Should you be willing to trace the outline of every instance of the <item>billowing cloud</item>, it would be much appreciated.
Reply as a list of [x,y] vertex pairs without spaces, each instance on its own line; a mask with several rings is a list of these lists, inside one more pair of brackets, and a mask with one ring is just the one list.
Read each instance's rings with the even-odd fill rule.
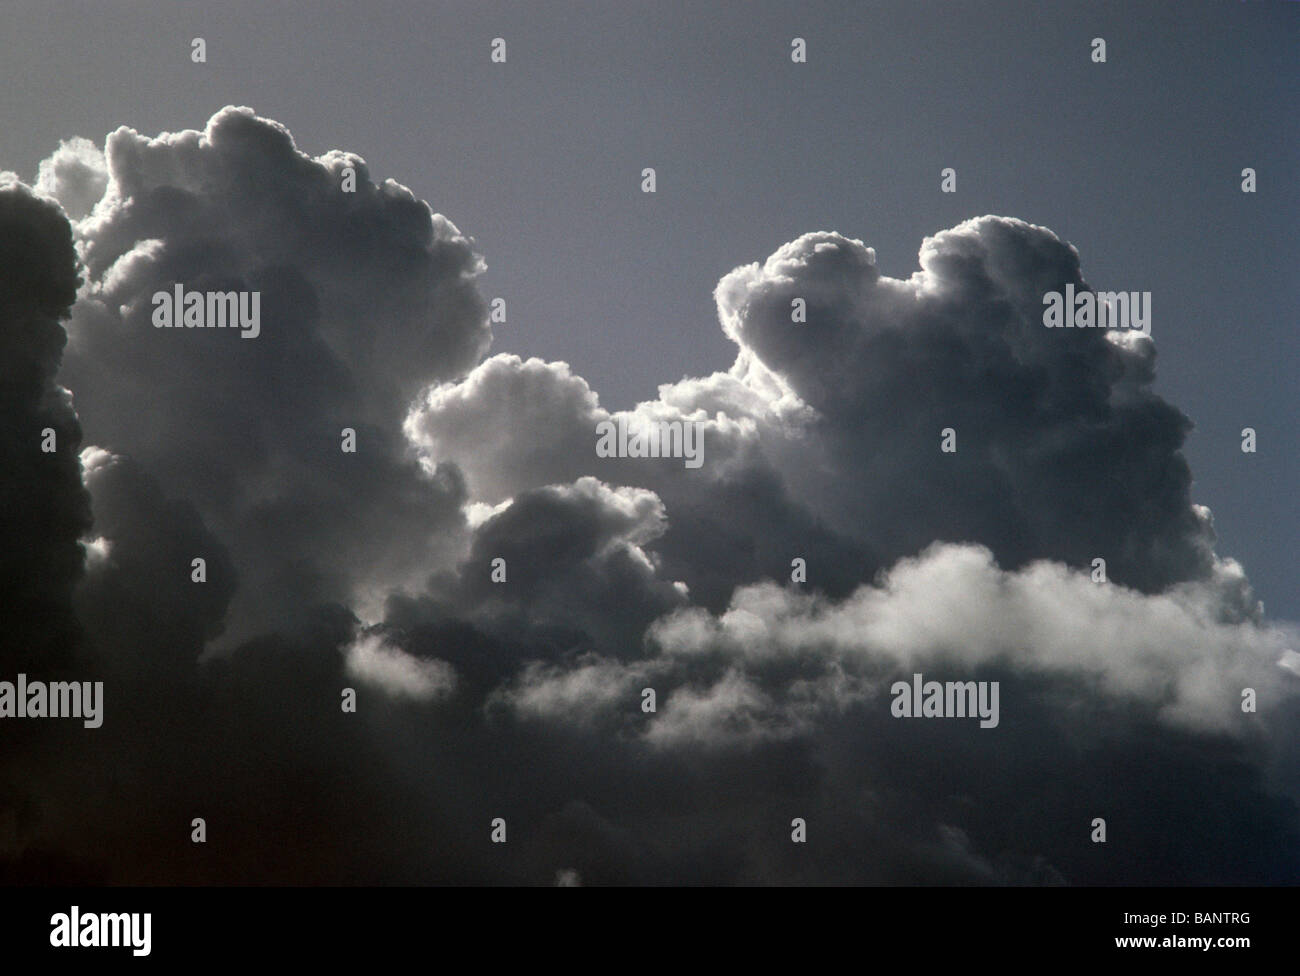
[[[657,398],[614,412],[567,364],[489,352],[475,243],[402,185],[376,180],[355,153],[303,154],[281,124],[227,107],[200,131],[65,141],[41,167],[33,192],[9,176],[0,189],[0,369],[7,532],[22,543],[3,557],[0,645],[8,669],[70,667],[106,682],[106,724],[94,733],[26,728],[0,766],[0,876],[94,881],[653,882],[1119,883],[1294,880],[1299,874],[1297,629],[1264,616],[1242,567],[1217,551],[1211,513],[1194,502],[1182,445],[1191,422],[1153,391],[1155,343],[1147,337],[1042,327],[1043,293],[1087,286],[1077,252],[1045,227],[985,216],[927,238],[909,279],[883,276],[872,247],[836,232],[809,233],[722,278],[714,299],[736,361],[660,387]],[[175,288],[260,292],[261,333],[153,327],[152,295]],[[896,718],[892,687],[918,673],[937,681],[998,683],[999,721]],[[700,459],[597,450],[601,431],[648,429],[699,436]],[[218,858],[188,842],[193,816],[205,816]],[[1104,852],[1087,841],[1096,816],[1111,825]],[[509,821],[507,854],[488,840],[496,817]],[[57,430],[58,453],[39,452],[42,428]],[[791,844],[792,819],[806,821],[808,844]],[[956,453],[940,450],[943,428],[956,431]]]
[[[69,322],[69,347],[62,375],[72,388],[90,440],[145,465],[166,491],[194,501],[234,555],[244,577],[231,624],[234,636],[302,621],[294,603],[380,601],[386,589],[422,576],[429,560],[456,553],[461,487],[453,470],[425,473],[406,456],[400,425],[405,404],[428,381],[460,376],[480,358],[489,341],[484,304],[473,283],[484,263],[457,228],[396,182],[372,182],[364,159],[337,151],[314,159],[297,150],[287,129],[246,109],[227,108],[204,128],[150,138],[124,127],[108,136],[102,158],[104,195],[76,229],[87,278]],[[181,286],[190,291],[256,291],[260,294],[261,332],[249,341],[236,332],[154,328],[152,295]],[[92,168],[97,156],[77,142],[65,145],[42,172],[48,190],[63,200],[86,184],[56,179],[75,159]],[[355,432],[355,453],[344,453],[345,429]],[[355,190],[344,191],[347,170],[355,176]]]
[[103,197],[107,186],[108,176],[103,151],[88,139],[74,138],[63,142],[54,154],[41,162],[37,181],[34,188],[38,194],[57,200],[71,219],[78,220],[84,218]]

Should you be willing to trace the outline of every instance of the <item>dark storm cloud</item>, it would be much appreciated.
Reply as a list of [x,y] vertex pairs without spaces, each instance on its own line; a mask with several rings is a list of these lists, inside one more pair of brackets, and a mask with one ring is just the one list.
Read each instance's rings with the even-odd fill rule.
[[[190,502],[166,498],[156,481],[131,458],[116,456],[93,446],[82,454],[83,480],[91,495],[94,520],[84,579],[76,594],[78,616],[87,629],[89,641],[111,651],[102,655],[105,666],[133,671],[133,680],[164,685],[179,672],[190,671],[208,642],[220,636],[228,607],[239,580],[226,548],[208,531]],[[192,581],[192,560],[197,556],[205,560],[206,583],[199,585]]]
[[[875,728],[886,743],[907,741],[888,717],[888,683],[916,671],[1000,674],[1010,686],[1052,688],[1051,708],[1035,706],[1032,721],[1100,754],[1121,748],[1070,717],[1101,706],[1142,725],[1153,751],[1248,749],[1253,762],[1286,748],[1296,676],[1284,666],[1295,630],[1264,625],[1242,568],[1213,554],[1212,517],[1189,498],[1190,475],[1179,450],[1189,421],[1152,392],[1155,347],[1146,337],[1044,329],[1042,295],[1070,283],[1084,289],[1077,253],[1046,230],[1005,218],[981,218],[925,241],[920,270],[905,282],[880,276],[872,249],[836,234],[810,234],[725,277],[717,289],[720,322],[741,350],[731,372],[670,384],[626,416],[704,422],[706,462],[698,472],[661,460],[598,458],[593,450],[597,423],[614,417],[564,364],[495,356],[461,382],[433,388],[407,419],[407,432],[429,463],[454,460],[465,470],[470,496],[490,503],[550,479],[591,475],[652,488],[664,500],[669,528],[655,544],[662,569],[688,584],[698,608],[677,611],[651,626],[643,653],[630,661],[586,653],[558,663],[541,654],[492,697],[527,724],[597,728],[628,746],[724,763],[790,742],[818,755],[839,754],[846,719]],[[1063,876],[1040,852],[1061,850],[1058,823],[1023,829],[1022,850],[986,860],[973,848],[987,833],[967,834],[942,807],[942,789],[909,780],[895,815],[926,827],[884,877],[1044,880]],[[1293,800],[1261,800],[1265,807],[1222,822],[1243,857],[1263,842],[1248,824],[1257,813],[1276,830],[1268,847],[1288,846],[1294,837]],[[1041,767],[1040,738],[1004,731],[1003,758],[1010,767]],[[1048,777],[1037,785],[1042,803],[1063,803],[1065,790],[1101,798],[1109,790],[1094,770],[1062,790]],[[859,776],[816,777],[809,804],[820,811]],[[1017,800],[1010,783],[986,791],[981,809],[1007,816]],[[761,578],[789,581],[791,556],[807,557],[811,585],[743,584]],[[1193,761],[1176,765],[1188,803],[1209,772]],[[1252,870],[1280,878],[1297,867],[1251,854]],[[1269,703],[1262,716],[1242,714],[1240,694],[1248,686]],[[660,695],[657,716],[638,716],[635,706],[646,685]],[[1087,573],[1095,556],[1106,558],[1111,584],[1099,587]],[[1090,875],[1076,853],[1061,857],[1069,880]],[[722,606],[710,590],[711,565],[730,583]],[[939,452],[940,429],[958,430],[957,455]],[[807,302],[808,322],[791,321],[793,299]],[[926,549],[935,539],[978,544]]]
[[[1209,511],[1192,504],[1181,446],[1188,420],[1152,392],[1154,344],[1041,326],[1042,292],[1083,282],[1077,253],[1044,228],[988,216],[927,239],[911,279],[881,276],[871,248],[836,233],[809,234],[724,277],[716,291],[720,323],[739,351],[731,369],[663,385],[656,400],[613,414],[566,364],[491,356],[472,242],[400,185],[374,182],[356,155],[304,156],[281,125],[229,108],[199,131],[150,138],[119,128],[104,150],[67,142],[42,169],[39,187],[72,215],[86,279],[73,311],[60,391],[60,317],[77,290],[73,234],[56,207],[10,187],[1,242],[25,258],[7,262],[5,336],[18,366],[3,434],[22,449],[2,477],[20,506],[57,508],[56,532],[26,527],[28,554],[10,560],[37,600],[81,624],[80,667],[108,681],[107,722],[93,736],[54,731],[5,756],[0,867],[11,878],[82,877],[119,881],[925,882],[994,883],[1274,880],[1300,877],[1294,775],[1297,685],[1294,628],[1264,621],[1241,566],[1215,555]],[[152,329],[148,296],[181,280],[191,288],[260,288],[262,335]],[[919,670],[934,678],[1001,682],[1000,724],[893,719],[889,685]],[[607,421],[701,424],[704,462],[597,455],[597,425]],[[28,433],[48,415],[96,445],[35,474]],[[33,618],[6,605],[18,647]],[[1108,846],[1087,841],[1094,816],[1110,821]],[[209,844],[189,844],[193,816],[209,819]],[[939,452],[939,430],[957,428],[958,454]],[[358,454],[339,451],[340,427],[357,429]],[[791,818],[808,820],[809,844],[790,843]],[[508,844],[489,843],[492,818],[507,818]],[[189,581],[193,556],[208,559],[209,583]],[[1105,556],[1112,582],[1093,583],[1088,566]],[[356,196],[338,191],[345,165],[357,169]],[[1259,713],[1241,713],[1242,688],[1258,692]],[[340,711],[342,688],[357,689],[357,714]],[[807,560],[808,583],[790,582],[793,558]],[[807,301],[808,322],[791,322],[791,299]]]
[[[0,470],[3,474],[0,507],[0,660],[8,671],[45,658],[65,661],[76,632],[69,605],[72,589],[81,572],[82,554],[78,539],[90,525],[89,499],[80,481],[77,454],[82,432],[65,390],[55,382],[66,338],[60,320],[65,319],[79,283],[71,230],[58,208],[0,174],[0,418]],[[53,444],[46,442],[46,430],[54,432]],[[51,454],[42,450],[42,443],[55,448]]]

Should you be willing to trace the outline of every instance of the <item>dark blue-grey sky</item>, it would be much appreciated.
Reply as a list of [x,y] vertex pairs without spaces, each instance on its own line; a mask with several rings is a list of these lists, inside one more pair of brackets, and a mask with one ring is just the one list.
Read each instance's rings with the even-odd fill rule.
[[[874,246],[883,272],[906,278],[923,236],[987,212],[1046,225],[1080,249],[1085,276],[1097,287],[1152,291],[1160,392],[1195,421],[1186,449],[1196,482],[1192,496],[1215,512],[1222,553],[1242,559],[1270,613],[1300,617],[1293,494],[1300,444],[1296,425],[1297,189],[1297,5],[1283,0],[1158,3],[714,3],[703,9],[657,3],[185,2],[18,0],[6,4],[0,49],[0,166],[34,179],[36,163],[70,135],[96,140],[121,123],[147,134],[197,127],[225,103],[245,104],[288,125],[304,152],[343,148],[364,155],[376,177],[402,181],[475,238],[489,265],[481,289],[508,298],[509,324],[497,329],[493,349],[568,361],[615,408],[654,397],[657,384],[729,365],[733,350],[717,326],[711,291],[722,275],[806,231],[835,230]],[[949,165],[959,174],[956,195],[939,193],[940,170]],[[497,35],[508,41],[507,64],[489,63],[489,43]],[[1259,430],[1259,453],[1241,454],[1239,430]],[[657,195],[638,192],[643,166],[657,168]],[[189,39],[207,39],[207,65],[190,63]],[[1240,170],[1258,170],[1258,194],[1240,193]],[[808,63],[790,62],[790,39],[808,40]],[[1091,63],[1089,42],[1106,38],[1108,63]]]

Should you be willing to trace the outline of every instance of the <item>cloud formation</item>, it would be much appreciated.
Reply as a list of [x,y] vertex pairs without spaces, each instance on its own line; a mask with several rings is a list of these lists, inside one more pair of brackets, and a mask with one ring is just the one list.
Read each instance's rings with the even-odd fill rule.
[[[488,352],[491,339],[473,240],[399,183],[376,181],[355,153],[303,154],[281,124],[227,107],[199,130],[149,137],[121,127],[102,146],[70,139],[42,164],[33,188],[0,180],[0,383],[6,532],[22,542],[0,562],[3,664],[40,673],[63,666],[106,681],[106,723],[92,735],[26,726],[0,768],[0,873],[9,880],[575,883],[668,882],[1113,883],[1296,880],[1300,875],[1296,628],[1264,617],[1241,566],[1217,553],[1210,511],[1194,503],[1182,445],[1191,422],[1153,391],[1155,346],[1148,337],[1042,327],[1042,294],[1085,282],[1077,251],[1044,227],[984,216],[925,239],[909,279],[882,276],[872,247],[835,232],[809,233],[724,276],[715,290],[719,324],[737,349],[733,366],[660,386],[658,398],[615,412],[566,364]],[[150,296],[180,282],[192,290],[260,290],[262,332],[248,343],[225,331],[153,329]],[[915,674],[1001,684],[1000,724],[893,718],[888,688]],[[704,460],[598,456],[597,428],[607,422],[699,425]],[[208,820],[208,845],[189,843],[192,817]],[[1088,841],[1095,816],[1111,824],[1107,846]],[[504,849],[489,840],[494,817],[510,823]],[[39,453],[42,428],[58,431],[58,453]],[[807,820],[808,844],[791,844],[792,818]],[[957,452],[939,449],[943,429],[956,431]]]

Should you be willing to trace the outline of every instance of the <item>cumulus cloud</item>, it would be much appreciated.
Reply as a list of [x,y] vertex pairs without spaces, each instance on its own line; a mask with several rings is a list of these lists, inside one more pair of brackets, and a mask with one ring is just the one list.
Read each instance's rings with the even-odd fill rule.
[[103,197],[107,188],[108,176],[104,154],[101,149],[88,139],[78,137],[63,141],[54,154],[40,163],[38,177],[34,188],[37,193],[57,200],[71,219],[78,220],[84,218]]
[[[0,381],[5,532],[20,543],[0,558],[0,661],[12,670],[69,667],[107,681],[107,722],[92,738],[26,729],[0,767],[0,876],[102,881],[324,881],[1074,883],[1262,881],[1299,878],[1297,630],[1264,617],[1242,567],[1217,552],[1211,513],[1194,502],[1182,445],[1191,422],[1154,392],[1154,342],[1041,326],[1042,293],[1086,283],[1077,251],[1044,227],[984,216],[925,239],[910,278],[883,276],[872,247],[838,232],[809,233],[722,277],[713,297],[736,361],[659,387],[657,398],[614,412],[568,364],[488,352],[491,335],[475,281],[485,262],[456,224],[350,152],[303,153],[283,125],[232,106],[198,129],[149,137],[123,126],[98,145],[70,139],[42,164],[33,190],[6,176],[0,189]],[[261,292],[261,335],[153,328],[150,297],[175,287]],[[893,718],[890,686],[912,676],[1000,682],[1000,724]],[[704,460],[599,456],[598,426],[698,425]],[[186,834],[192,816],[206,815],[223,857],[202,858]],[[1095,815],[1113,826],[1105,859],[1080,840]],[[495,856],[485,831],[496,816],[510,821],[510,857]],[[810,824],[806,850],[789,843],[793,816]],[[58,432],[58,453],[38,451],[44,427]],[[339,708],[342,688],[356,687],[356,713]],[[945,427],[957,432],[956,454],[939,450]]]
[[[490,503],[539,484],[586,475],[651,487],[666,501],[674,524],[662,548],[669,565],[709,606],[720,606],[734,585],[776,575],[779,557],[797,555],[821,565],[822,583],[837,594],[937,539],[985,544],[1008,569],[1046,558],[1081,567],[1105,557],[1111,579],[1147,592],[1214,574],[1214,532],[1207,512],[1190,500],[1191,474],[1180,450],[1191,422],[1153,392],[1154,346],[1146,337],[1120,343],[1104,330],[1046,330],[1041,322],[1045,291],[1086,287],[1077,252],[1046,229],[1007,218],[983,217],[926,239],[920,251],[920,270],[904,281],[879,274],[872,248],[836,233],[810,233],[782,247],[764,262],[742,266],[724,277],[715,291],[722,330],[740,347],[732,370],[661,387],[660,397],[623,414],[628,421],[700,422],[705,462],[698,474],[664,461],[596,457],[595,425],[621,415],[606,412],[586,384],[563,364],[494,356],[461,381],[434,387],[406,419],[406,431],[427,462],[454,461],[466,472],[472,497]],[[744,544],[721,529],[742,510],[769,530]],[[957,453],[939,451],[942,430],[956,430]],[[807,322],[791,321],[794,301],[805,302]],[[726,563],[710,567],[709,558],[726,552]]]
[[[150,138],[124,127],[108,135],[103,154],[103,198],[76,230],[87,279],[68,324],[69,346],[63,371],[92,441],[138,460],[169,491],[198,504],[245,574],[230,624],[235,637],[302,622],[293,606],[334,600],[376,608],[389,588],[418,580],[431,560],[457,553],[462,489],[454,470],[424,472],[408,458],[400,424],[406,403],[426,382],[459,376],[476,363],[490,342],[484,304],[473,283],[484,265],[466,236],[407,189],[392,181],[373,182],[362,158],[338,151],[313,158],[298,150],[286,128],[240,107],[217,112],[205,128]],[[155,329],[151,297],[180,284],[193,291],[258,290],[262,322],[258,338],[243,342],[234,332]],[[80,142],[63,146],[42,171],[43,186],[69,207],[84,185],[54,178],[76,158],[91,166],[97,157]],[[341,452],[345,428],[356,432],[356,455]],[[347,168],[356,174],[355,192],[342,191]]]

